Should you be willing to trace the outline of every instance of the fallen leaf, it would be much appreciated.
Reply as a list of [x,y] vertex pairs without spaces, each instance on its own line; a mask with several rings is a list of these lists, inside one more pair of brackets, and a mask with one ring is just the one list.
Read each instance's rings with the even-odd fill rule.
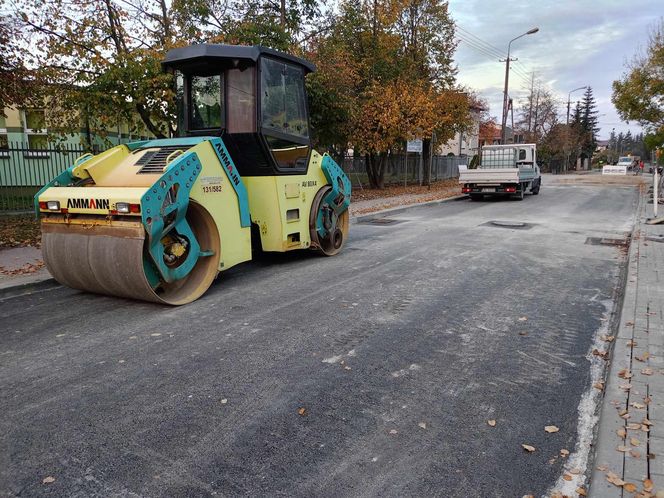
[[530,453],[531,453],[535,451],[535,447],[525,444],[521,444],[522,448]]
[[630,451],[630,448],[626,446],[622,445],[616,448],[617,451],[622,452],[626,452]]
[[643,482],[644,490],[649,492],[653,490],[654,485],[651,479],[645,479]]
[[395,429],[391,429],[389,432],[389,434],[394,434],[392,435],[398,434],[398,431]]
[[650,404],[650,403],[652,400],[653,399],[649,396],[645,396],[644,398],[644,402],[646,405]]
[[632,430],[636,430],[640,429],[641,425],[642,424],[636,423],[628,423],[627,426],[628,429]]
[[488,420],[487,423],[489,426],[494,427],[496,426],[496,420],[490,419],[492,420]]
[[544,430],[548,433],[554,433],[559,431],[559,428],[553,425],[549,426],[545,426]]
[[650,368],[646,368],[641,370],[641,374],[646,375],[648,376],[653,375],[654,371]]
[[527,317],[523,316],[524,317],[521,317],[517,320],[520,321],[526,321],[528,320]]
[[46,476],[42,481],[43,484],[49,484],[55,482],[56,479],[55,478],[51,476]]
[[645,432],[649,432],[650,430],[650,428],[646,425],[642,424],[640,427],[641,431]]
[[595,383],[594,382],[593,387],[601,391],[602,390],[604,389],[604,383],[603,381],[599,381]]
[[638,446],[640,445],[640,441],[637,439],[633,437],[631,438],[630,439],[630,444],[633,446]]
[[519,332],[519,335],[523,336],[527,336],[528,334],[528,332],[522,331],[523,332]]
[[571,481],[573,479],[572,475],[568,474],[564,474],[563,477],[564,480],[567,481]]
[[581,473],[581,470],[577,468],[576,468],[569,470],[569,473],[575,475],[577,475]]
[[630,450],[629,454],[630,454],[631,457],[636,459],[640,459],[641,455],[640,452],[634,450]]
[[534,495],[523,495],[523,497],[521,498],[534,498]]
[[227,404],[228,400],[225,398],[220,400],[221,404]]
[[426,429],[427,427],[426,423],[425,422],[422,422],[418,423],[418,426],[423,429]]
[[300,416],[305,416],[306,414],[306,408],[302,407],[298,409],[297,412]]
[[561,449],[560,451],[560,455],[564,457],[567,457],[569,454],[569,450],[565,449]]
[[644,425],[648,426],[652,426],[654,424],[648,420],[650,419],[644,418],[641,423]]
[[580,496],[587,496],[587,492],[584,487],[579,487],[576,489],[576,493]]
[[623,369],[618,372],[617,376],[624,379],[628,379],[632,377],[634,375],[627,369]]
[[599,337],[606,342],[612,342],[615,338],[615,336],[609,336],[603,335]]
[[649,352],[645,352],[640,356],[635,356],[635,359],[641,362],[644,362],[651,356]]
[[628,492],[632,493],[636,492],[637,488],[637,487],[635,484],[631,483],[626,483],[623,485],[623,489]]
[[626,482],[619,478],[616,474],[612,472],[607,472],[606,477],[607,481],[616,486],[620,487],[624,485],[625,483]]
[[597,470],[603,472],[609,469],[607,465],[601,465],[596,467]]
[[645,405],[637,402],[632,402],[631,405],[632,406],[637,409],[641,409],[645,408]]
[[633,387],[632,384],[621,384],[623,385],[619,385],[619,388],[626,391],[629,390]]
[[627,321],[625,324],[625,326],[633,326],[634,324],[634,322],[632,321]]
[[627,409],[623,409],[619,411],[618,414],[621,417],[629,412],[628,411]]
[[618,436],[622,439],[625,439],[627,435],[626,430],[623,428],[621,428],[616,431],[616,432]]

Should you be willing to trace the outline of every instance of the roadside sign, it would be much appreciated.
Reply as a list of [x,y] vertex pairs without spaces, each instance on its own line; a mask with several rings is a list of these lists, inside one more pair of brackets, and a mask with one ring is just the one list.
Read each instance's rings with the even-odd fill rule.
[[422,139],[416,139],[414,140],[409,140],[407,143],[407,152],[408,152],[422,153]]
[[602,174],[605,175],[626,175],[627,173],[627,167],[625,166],[609,165],[605,165],[602,169]]

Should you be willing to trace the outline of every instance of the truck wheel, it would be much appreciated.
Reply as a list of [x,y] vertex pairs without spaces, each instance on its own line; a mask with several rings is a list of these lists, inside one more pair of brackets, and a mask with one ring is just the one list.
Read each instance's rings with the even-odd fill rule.
[[522,201],[524,198],[524,190],[523,186],[521,186],[519,191],[515,194],[514,199],[517,200]]
[[532,195],[538,195],[540,190],[541,182],[541,180],[539,180],[535,183],[537,184],[531,188],[531,191]]
[[471,201],[479,201],[483,200],[483,195],[481,194],[470,194],[470,197]]

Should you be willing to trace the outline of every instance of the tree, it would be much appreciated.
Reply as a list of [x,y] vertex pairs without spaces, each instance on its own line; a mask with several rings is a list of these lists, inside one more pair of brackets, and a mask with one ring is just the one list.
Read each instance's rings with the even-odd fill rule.
[[635,121],[639,123],[650,133],[656,135],[664,128],[664,77],[664,18],[661,18],[651,29],[647,46],[643,54],[637,54],[627,65],[627,71],[620,79],[613,82],[613,89],[612,100],[621,118],[627,121]]
[[345,150],[349,145],[366,156],[367,174],[372,187],[382,188],[388,153],[402,150],[406,140],[418,137],[425,139],[423,155],[427,157],[434,131],[438,140],[446,140],[463,126],[469,126],[469,96],[453,86],[455,70],[452,61],[454,46],[453,25],[447,11],[447,3],[439,0],[366,0],[359,2],[343,1],[328,30],[314,37],[311,42],[319,72],[313,75],[309,84],[315,102],[325,110],[325,114],[312,113],[320,131],[316,138],[337,150]]
[[592,87],[588,86],[585,91],[580,106],[580,118],[579,120],[582,128],[586,135],[586,140],[584,144],[582,144],[583,149],[590,155],[595,151],[597,142],[597,135],[599,128],[597,125],[598,120],[597,115],[598,114],[597,107],[593,94]]
[[35,82],[28,78],[28,72],[22,60],[21,52],[15,42],[17,35],[17,28],[13,19],[1,16],[0,21],[0,116],[4,116],[4,109],[7,107],[27,105],[37,97],[35,86]]
[[79,129],[83,120],[98,128],[100,135],[122,123],[137,124],[134,116],[139,115],[142,126],[158,138],[173,134],[175,105],[172,76],[163,72],[160,63],[168,49],[201,41],[225,41],[231,43],[261,43],[279,49],[290,49],[295,37],[302,34],[302,26],[317,13],[317,0],[283,0],[276,6],[273,2],[197,0],[73,0],[27,0],[16,4],[12,18],[20,25],[22,37],[16,40],[15,47],[36,47],[29,53],[23,50],[24,61],[44,83],[49,108],[59,111],[51,113],[49,127],[65,133]]

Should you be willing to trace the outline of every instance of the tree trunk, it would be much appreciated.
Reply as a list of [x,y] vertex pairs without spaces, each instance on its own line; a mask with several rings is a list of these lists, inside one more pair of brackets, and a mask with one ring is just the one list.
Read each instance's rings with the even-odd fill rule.
[[136,105],[136,109],[141,119],[149,131],[157,138],[166,138],[162,131],[152,122],[151,118],[149,113],[143,104],[137,103]]
[[422,185],[430,185],[431,180],[430,175],[431,150],[431,139],[423,139],[423,146],[422,150],[423,158],[422,164],[423,164],[422,180]]
[[370,188],[377,189],[384,189],[384,183],[385,165],[386,153],[371,153],[365,155],[365,168],[369,180]]

